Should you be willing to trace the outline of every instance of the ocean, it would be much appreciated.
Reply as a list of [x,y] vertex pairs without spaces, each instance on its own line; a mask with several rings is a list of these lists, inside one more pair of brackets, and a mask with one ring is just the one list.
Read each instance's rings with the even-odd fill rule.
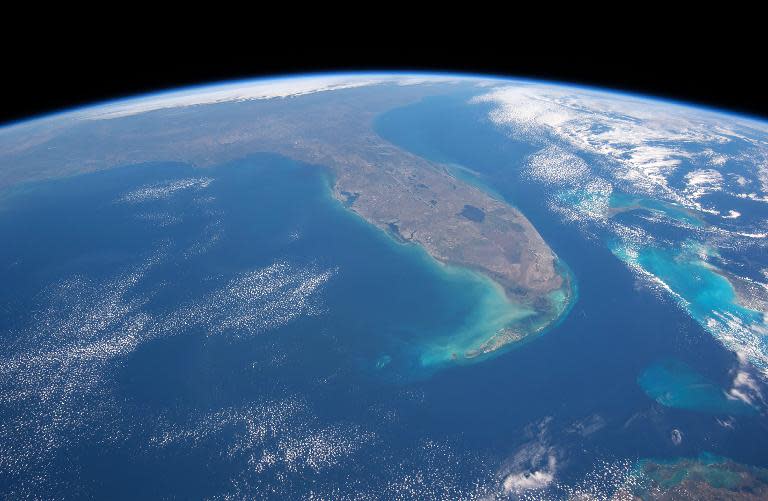
[[[461,92],[393,110],[377,119],[376,129],[387,141],[435,161],[451,164],[523,211],[569,269],[579,290],[565,319],[532,341],[476,363],[454,364],[444,355],[485,329],[494,329],[507,311],[503,296],[490,281],[474,273],[440,265],[418,247],[400,243],[361,219],[333,198],[328,170],[264,152],[210,169],[170,163],[141,164],[26,186],[5,194],[0,211],[0,234],[12,236],[0,248],[0,352],[0,438],[6,447],[0,454],[0,492],[64,493],[101,498],[210,497],[256,493],[269,497],[358,494],[390,497],[409,488],[454,497],[480,492],[520,465],[556,457],[556,482],[570,485],[616,461],[696,456],[705,451],[746,463],[768,466],[766,423],[762,415],[738,415],[732,428],[719,423],[729,415],[691,405],[660,405],[638,382],[647,369],[665,360],[677,360],[716,388],[727,388],[738,361],[676,303],[645,288],[603,242],[592,240],[548,211],[545,189],[522,176],[522,162],[535,148],[510,139],[488,121],[485,106],[466,106],[469,95]],[[683,435],[679,445],[670,438],[675,429]]]

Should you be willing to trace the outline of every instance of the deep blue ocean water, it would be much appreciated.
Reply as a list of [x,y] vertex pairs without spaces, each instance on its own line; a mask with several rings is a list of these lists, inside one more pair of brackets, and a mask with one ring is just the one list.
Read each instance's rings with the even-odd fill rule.
[[[575,275],[579,290],[579,299],[568,319],[550,333],[519,352],[513,352],[495,363],[514,374],[512,380],[524,380],[538,389],[537,396],[517,388],[513,400],[535,406],[535,402],[547,402],[539,412],[567,420],[593,409],[607,420],[606,430],[587,447],[587,455],[604,453],[631,456],[697,455],[697,450],[713,450],[749,463],[764,465],[768,459],[752,440],[764,440],[765,420],[761,418],[740,420],[737,432],[724,432],[713,418],[700,411],[687,412],[665,411],[657,414],[641,391],[636,379],[649,367],[671,358],[688,364],[723,388],[727,388],[736,359],[671,301],[637,289],[632,273],[613,257],[603,242],[586,239],[576,227],[560,221],[546,206],[546,189],[522,176],[524,159],[536,150],[533,146],[515,141],[488,121],[489,109],[480,105],[467,106],[470,95],[427,98],[418,104],[391,112],[378,119],[377,129],[382,136],[398,145],[435,161],[460,165],[479,174],[481,183],[488,185],[524,213]],[[667,434],[673,427],[689,431],[679,448],[672,445]],[[631,417],[647,413],[639,430],[629,426]],[[517,371],[521,363],[546,364],[546,370],[526,367],[524,375]],[[694,278],[685,267],[675,272]],[[545,395],[560,395],[556,405]]]
[[[388,141],[435,161],[453,164],[477,173],[477,180],[522,210],[572,272],[579,289],[578,299],[564,321],[532,342],[491,359],[461,366],[425,366],[419,363],[419,347],[463,329],[490,291],[486,284],[467,273],[447,272],[418,248],[400,244],[351,213],[331,197],[329,174],[320,166],[303,165],[275,155],[260,154],[211,169],[164,163],[137,165],[29,186],[4,195],[0,212],[0,234],[14,236],[0,248],[0,328],[5,368],[16,355],[36,351],[34,332],[50,332],[52,341],[39,350],[59,356],[49,372],[64,396],[43,406],[33,364],[4,370],[0,418],[20,449],[44,442],[55,445],[0,473],[0,492],[36,474],[50,494],[73,492],[101,498],[196,497],[254,491],[279,496],[355,491],[385,494],[387,485],[413,471],[424,471],[432,481],[461,487],[493,478],[509,457],[533,440],[556,452],[558,482],[577,482],[601,460],[697,456],[705,450],[746,463],[768,466],[768,437],[763,416],[739,415],[732,430],[717,423],[728,414],[659,405],[638,383],[638,378],[661,360],[680,360],[715,387],[727,388],[737,360],[677,306],[635,286],[634,277],[603,243],[586,239],[577,229],[558,220],[546,209],[544,189],[520,176],[521,163],[534,147],[512,141],[489,123],[484,106],[466,106],[467,94],[433,98],[388,113],[377,120],[377,131]],[[77,365],[79,339],[106,340],[138,314],[147,315],[135,346],[101,364],[92,390],[67,392],[71,385],[93,374]],[[251,276],[276,265],[279,270],[261,288],[284,282],[291,293],[253,294]],[[252,470],[267,449],[278,457],[256,475]],[[262,321],[251,309],[273,308],[281,321]],[[93,327],[105,314],[120,319],[117,324]],[[336,461],[329,443],[349,446]],[[678,446],[669,437],[676,428],[684,438]],[[51,415],[36,411],[48,405],[61,410]],[[541,424],[547,432],[530,435]]]

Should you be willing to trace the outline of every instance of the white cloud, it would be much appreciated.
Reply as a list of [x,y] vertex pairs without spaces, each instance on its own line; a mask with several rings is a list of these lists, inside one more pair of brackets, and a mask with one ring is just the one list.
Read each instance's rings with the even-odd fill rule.
[[193,189],[203,189],[208,187],[213,180],[212,178],[204,177],[198,178],[189,178],[167,181],[144,186],[140,188],[127,193],[119,199],[120,202],[135,203],[165,199],[181,191]]
[[[472,101],[476,103],[491,103],[495,105],[489,116],[493,121],[530,140],[548,144],[554,139],[562,141],[579,151],[595,155],[608,162],[611,177],[645,195],[657,197],[698,210],[704,210],[696,200],[701,194],[700,190],[677,190],[669,184],[670,176],[686,161],[702,159],[709,165],[722,166],[727,162],[727,156],[709,150],[703,154],[690,146],[726,144],[735,140],[746,140],[757,147],[756,141],[746,137],[738,131],[745,128],[767,132],[765,125],[736,117],[727,117],[711,112],[660,101],[612,93],[555,85],[510,82],[511,85],[496,88]],[[707,181],[714,182],[713,174],[718,172],[709,168]],[[721,186],[710,184],[707,189],[713,191]]]
[[321,75],[246,81],[181,90],[129,99],[105,105],[100,105],[82,111],[81,116],[87,119],[109,119],[123,117],[163,109],[229,102],[295,97],[314,93],[391,83],[397,85],[415,85],[428,83],[451,82],[463,80],[461,76],[435,75],[361,74],[340,74],[338,75]]
[[527,170],[531,177],[543,182],[550,184],[572,183],[583,180],[589,173],[589,169],[584,160],[560,147],[550,145],[531,156],[528,161]]
[[527,490],[540,489],[547,487],[554,479],[554,475],[548,471],[536,471],[534,472],[528,472],[511,474],[504,479],[503,486],[505,492],[518,492]]

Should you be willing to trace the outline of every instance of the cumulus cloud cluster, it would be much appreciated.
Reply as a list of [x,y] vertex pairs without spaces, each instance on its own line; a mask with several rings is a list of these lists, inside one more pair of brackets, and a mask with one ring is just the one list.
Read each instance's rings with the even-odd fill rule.
[[[562,218],[578,224],[590,238],[602,239],[647,287],[671,297],[689,313],[702,306],[646,267],[639,256],[650,248],[692,248],[711,249],[700,260],[703,267],[721,272],[714,263],[718,249],[728,249],[735,257],[768,251],[768,221],[744,221],[742,212],[712,203],[710,195],[721,194],[758,203],[768,196],[766,177],[768,169],[768,127],[763,123],[664,102],[590,90],[531,83],[516,83],[494,88],[470,102],[492,104],[490,119],[510,134],[540,147],[527,159],[523,173],[530,179],[546,187],[549,207]],[[743,354],[768,377],[768,350],[763,341],[768,323],[758,315],[733,307],[696,316],[700,324],[734,352]],[[739,290],[740,305],[752,309],[765,288],[756,278],[739,278],[742,282],[750,280],[759,286]],[[675,227],[681,239],[668,238],[662,227]],[[631,218],[616,215],[633,210]]]
[[[152,271],[169,256],[165,244],[139,264],[110,278],[98,279],[77,275],[52,286],[43,296],[41,308],[33,314],[33,323],[20,331],[8,335],[16,341],[5,349],[0,361],[0,401],[7,407],[26,410],[0,424],[0,466],[9,477],[37,478],[43,485],[55,471],[54,460],[59,451],[89,436],[116,437],[125,434],[132,426],[120,420],[119,406],[111,394],[112,378],[130,354],[140,346],[160,338],[187,334],[196,331],[220,335],[252,335],[281,327],[303,315],[320,314],[323,310],[319,293],[335,271],[294,265],[284,261],[241,273],[196,302],[180,305],[166,313],[146,309],[154,289],[147,286]],[[212,416],[211,421],[244,420],[258,411],[245,409],[242,417]],[[314,450],[320,446],[316,441],[295,445],[307,449],[306,454],[319,457],[323,454]],[[193,437],[206,432],[204,423],[199,430],[182,435]],[[161,442],[175,439],[171,434],[157,440]],[[257,426],[268,426],[261,418]],[[269,414],[262,408],[260,416]],[[277,416],[272,422],[279,425]]]
[[[531,140],[546,144],[556,140],[577,150],[610,161],[610,177],[646,195],[655,196],[693,208],[704,209],[697,200],[701,192],[680,190],[670,184],[670,178],[684,162],[703,160],[706,165],[722,168],[730,157],[707,149],[703,154],[699,150],[700,145],[723,144],[738,140],[746,142],[755,158],[766,155],[768,144],[763,137],[768,131],[764,124],[730,117],[726,121],[719,115],[672,104],[587,90],[537,84],[517,84],[498,88],[472,100],[476,102],[493,103],[495,107],[490,116],[493,121]],[[719,173],[710,168],[706,173],[691,179],[691,183],[706,182],[711,184]],[[749,134],[741,129],[760,134]]]

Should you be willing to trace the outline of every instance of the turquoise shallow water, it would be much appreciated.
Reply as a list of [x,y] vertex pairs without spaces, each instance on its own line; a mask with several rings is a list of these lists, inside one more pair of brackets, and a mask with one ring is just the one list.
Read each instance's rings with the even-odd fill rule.
[[[432,339],[426,340],[421,349],[420,361],[425,366],[439,366],[448,363],[466,363],[470,362],[463,354],[479,348],[488,338],[501,329],[518,324],[536,314],[532,308],[510,302],[504,292],[502,287],[483,276],[466,270],[455,269],[444,271],[464,284],[467,292],[474,290],[477,298],[476,307],[462,319],[460,328],[442,335],[438,334]],[[476,362],[484,359],[481,357],[470,361]]]
[[[459,282],[466,293],[472,294],[476,299],[474,308],[461,319],[459,327],[443,332],[435,333],[418,346],[420,363],[426,368],[437,368],[448,365],[462,365],[478,363],[500,355],[534,341],[540,336],[556,326],[565,319],[578,299],[578,287],[570,271],[563,263],[559,263],[559,267],[568,284],[565,288],[552,291],[547,297],[546,309],[536,309],[529,305],[514,302],[509,299],[500,285],[480,273],[455,267],[442,266],[442,271],[448,277]],[[523,334],[521,339],[507,343],[503,346],[488,353],[481,353],[483,346],[493,339],[495,334],[501,334],[506,329],[512,329]]]
[[610,244],[615,255],[631,266],[637,266],[656,277],[668,288],[683,308],[705,329],[722,342],[730,349],[743,352],[758,369],[763,370],[768,367],[765,353],[768,346],[763,334],[765,327],[764,313],[747,308],[741,304],[732,284],[720,271],[706,261],[716,254],[712,249],[692,241],[685,241],[674,247],[626,246],[617,240]]
[[728,280],[702,259],[700,253],[707,254],[709,250],[691,243],[674,250],[657,248],[650,248],[640,252],[638,259],[639,264],[661,279],[688,301],[690,310],[696,319],[703,323],[715,312],[726,312],[737,316],[747,322],[761,321],[761,315],[757,312],[745,308],[739,304],[733,287]]
[[705,412],[721,415],[748,415],[757,413],[756,409],[742,401],[728,396],[725,390],[713,383],[684,363],[674,360],[665,360],[654,364],[645,369],[638,379],[638,383],[646,393],[650,397],[666,407]]

